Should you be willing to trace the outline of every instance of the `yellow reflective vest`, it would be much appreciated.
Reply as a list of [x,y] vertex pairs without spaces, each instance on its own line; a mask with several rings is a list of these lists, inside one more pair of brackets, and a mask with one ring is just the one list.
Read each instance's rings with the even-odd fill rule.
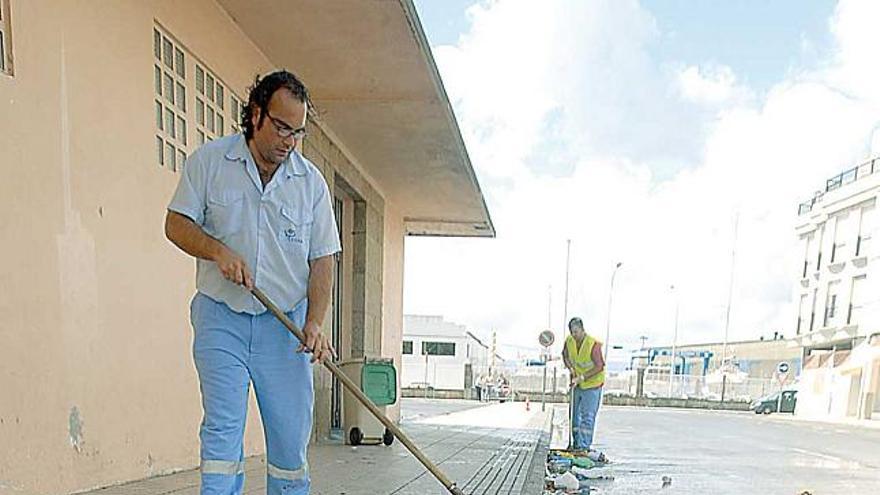
[[[592,351],[597,342],[592,336],[586,335],[579,349],[574,336],[569,335],[566,340],[566,347],[569,360],[573,364],[576,376],[582,375],[592,370],[595,366],[592,357]],[[598,387],[604,385],[605,369],[594,375],[588,379],[580,382],[578,386],[583,389],[589,389]]]

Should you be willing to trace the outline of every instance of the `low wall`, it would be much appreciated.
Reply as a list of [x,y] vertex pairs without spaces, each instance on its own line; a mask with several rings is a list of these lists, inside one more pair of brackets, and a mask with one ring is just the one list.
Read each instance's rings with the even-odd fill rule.
[[727,401],[723,402],[699,399],[657,398],[606,395],[603,398],[603,404],[607,405],[622,406],[649,407],[664,407],[694,409],[715,410],[745,411],[749,411],[749,404],[745,402],[733,402]]
[[420,398],[443,399],[475,399],[470,391],[466,395],[464,390],[446,389],[429,389],[427,390],[423,388],[401,388],[401,394],[403,398]]
[[[750,406],[747,402],[717,401],[699,399],[655,398],[610,395],[606,394],[603,398],[603,405],[642,407],[662,407],[713,410],[748,411]],[[475,399],[471,391],[457,390],[432,389],[426,390],[421,388],[403,388],[402,396],[408,398],[463,399]],[[515,401],[525,401],[527,397],[532,403],[540,403],[543,395],[539,392],[517,392]],[[544,398],[547,403],[568,403],[568,394],[554,393],[556,394],[547,393]]]

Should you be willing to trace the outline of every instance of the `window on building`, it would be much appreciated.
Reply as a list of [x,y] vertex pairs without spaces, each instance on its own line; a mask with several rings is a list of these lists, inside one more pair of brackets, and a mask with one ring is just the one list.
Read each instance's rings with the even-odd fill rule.
[[809,330],[811,333],[814,329],[815,323],[815,318],[816,308],[818,293],[818,289],[814,289],[813,292],[811,301],[811,308],[810,317]]
[[455,355],[455,343],[445,342],[433,342],[427,341],[422,343],[422,355],[453,356]]
[[0,73],[12,75],[12,67],[11,26],[10,16],[9,0],[0,0]]
[[817,228],[818,234],[817,238],[815,239],[816,243],[816,250],[817,254],[816,261],[816,271],[819,271],[821,269],[822,255],[822,245],[824,238],[824,234],[825,228],[824,223]]
[[855,256],[864,256],[869,252],[868,250],[874,229],[874,224],[875,206],[873,205],[862,208],[859,223],[859,230],[856,243]]
[[826,305],[823,326],[826,327],[833,325],[835,322],[835,318],[837,311],[838,294],[840,282],[838,281],[833,281],[828,283],[828,290],[826,296]]
[[233,94],[230,94],[229,117],[231,131],[236,133],[241,132],[241,125],[240,125],[243,106],[242,100]]
[[[212,72],[203,65],[197,63],[195,67],[195,105],[197,144],[201,145],[208,141],[225,135],[232,131],[237,132],[239,119],[236,115],[240,112],[241,104],[241,99],[233,95],[225,84]],[[230,97],[229,103],[225,100]]]
[[413,342],[411,341],[405,341],[407,340],[403,341],[403,345],[402,354],[407,355],[412,355],[413,353]]
[[800,297],[799,310],[796,331],[797,335],[801,333],[802,329],[804,329],[809,319],[809,315],[810,307],[808,306],[809,302],[809,294],[802,294]]
[[849,212],[845,212],[835,217],[834,236],[834,243],[832,247],[831,263],[835,263],[845,258],[846,254],[845,249],[847,245],[847,241],[851,236],[853,215]]
[[860,322],[860,318],[863,306],[864,291],[866,276],[862,276],[853,278],[852,283],[849,308],[848,307],[847,324],[857,324]]
[[181,46],[177,43],[163,30],[157,26],[153,29],[154,72],[154,97],[156,156],[158,164],[172,171],[176,171],[183,167],[186,158],[188,142],[187,129],[187,72],[186,68],[187,56]]
[[804,235],[802,238],[804,243],[804,258],[802,278],[806,278],[807,276],[809,261],[813,255],[813,251],[815,248],[815,244],[813,241],[814,233]]

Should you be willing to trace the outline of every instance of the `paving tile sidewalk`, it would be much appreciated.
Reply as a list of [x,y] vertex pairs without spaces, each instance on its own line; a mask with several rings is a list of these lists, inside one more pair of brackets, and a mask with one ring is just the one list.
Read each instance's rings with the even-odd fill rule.
[[[436,464],[469,495],[505,494],[516,495],[534,492],[534,488],[523,489],[535,485],[535,480],[543,481],[543,462],[533,462],[535,453],[549,438],[551,407],[543,414],[538,406],[526,411],[522,403],[495,404],[431,417],[423,417],[402,423],[404,430],[431,460]],[[314,495],[422,495],[447,493],[444,489],[398,441],[390,447],[378,446],[349,447],[338,444],[321,444],[310,447],[309,459]],[[87,492],[88,495],[198,495],[198,470],[191,470],[172,475],[152,478],[119,486]],[[258,456],[247,459],[245,494],[265,494],[265,457]]]

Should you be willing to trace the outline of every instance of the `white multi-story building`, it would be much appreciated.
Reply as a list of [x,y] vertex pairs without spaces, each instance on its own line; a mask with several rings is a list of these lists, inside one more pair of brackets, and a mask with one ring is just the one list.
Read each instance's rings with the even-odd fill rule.
[[[446,390],[468,390],[482,377],[487,375],[492,364],[490,347],[470,332],[462,325],[446,321],[440,316],[404,315],[401,383],[402,387],[429,387]],[[496,355],[497,366],[501,364],[500,358]]]
[[798,309],[796,340],[803,350],[803,371],[800,378],[797,415],[820,418],[871,418],[872,414],[880,418],[880,335],[880,274],[878,264],[877,199],[880,188],[880,158],[874,158],[827,180],[825,188],[799,207],[796,231],[800,239],[803,259],[794,294]]

